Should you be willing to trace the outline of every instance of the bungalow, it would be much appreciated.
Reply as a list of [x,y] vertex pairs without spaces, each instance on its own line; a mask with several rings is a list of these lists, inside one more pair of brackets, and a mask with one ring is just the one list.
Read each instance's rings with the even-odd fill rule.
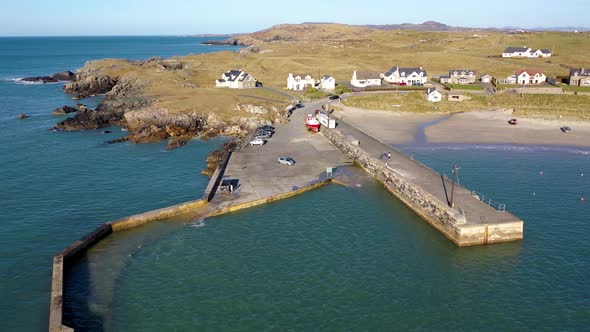
[[570,72],[569,85],[578,86],[590,86],[590,69],[586,68],[571,68]]
[[243,89],[250,88],[255,88],[257,83],[255,78],[249,74],[241,70],[231,70],[222,74],[221,79],[216,80],[216,87],[219,88]]
[[385,81],[390,83],[397,84],[402,83],[408,85],[424,85],[428,79],[427,72],[422,69],[422,67],[416,68],[407,68],[393,67],[387,72],[381,76]]
[[363,88],[373,86],[381,86],[381,77],[379,73],[367,71],[354,71],[352,77],[351,81],[351,85],[355,87]]
[[328,75],[324,75],[320,80],[319,88],[322,90],[335,90],[336,85],[336,81],[335,80],[332,76]]
[[542,49],[534,50],[529,47],[524,46],[522,47],[509,47],[504,50],[502,54],[502,58],[525,58],[552,57],[552,52],[548,49]]
[[480,79],[482,83],[491,83],[493,79],[492,75],[486,74],[482,76],[481,77]]
[[428,88],[426,92],[427,100],[431,102],[440,102],[442,99],[442,94],[434,88]]
[[476,71],[472,70],[462,69],[464,70],[453,70],[449,71],[449,76],[440,76],[440,83],[459,84],[463,85],[470,84],[474,84],[476,81]]
[[310,74],[295,74],[289,73],[289,74],[287,82],[288,88],[289,90],[300,91],[304,90],[307,87],[314,87],[315,85],[315,81]]
[[546,75],[540,70],[522,69],[524,70],[519,70],[516,74],[517,80],[517,84],[522,85],[537,84],[541,84],[547,80]]

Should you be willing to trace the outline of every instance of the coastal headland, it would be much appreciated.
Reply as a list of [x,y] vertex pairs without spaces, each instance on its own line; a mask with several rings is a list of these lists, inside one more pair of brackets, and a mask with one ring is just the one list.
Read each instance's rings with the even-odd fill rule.
[[[299,24],[295,25],[279,25],[255,33],[238,35],[216,43],[243,46],[238,51],[132,61],[121,59],[106,59],[86,62],[63,88],[76,99],[102,94],[106,95],[97,109],[81,109],[57,124],[54,129],[65,131],[95,129],[117,124],[126,127],[128,135],[112,142],[127,141],[138,143],[170,139],[170,148],[179,147],[194,137],[206,138],[219,135],[243,137],[260,125],[285,122],[289,108],[298,100],[320,98],[327,94],[287,91],[286,84],[287,74],[299,72],[333,76],[339,85],[346,86],[354,70],[385,71],[393,66],[425,67],[430,73],[445,73],[451,68],[473,68],[496,77],[505,77],[522,68],[542,69],[548,76],[559,77],[566,75],[569,67],[590,67],[590,60],[585,56],[590,50],[588,33],[544,32],[517,34],[495,31],[422,31],[390,30],[334,24]],[[346,106],[362,109],[385,110],[414,113],[448,114],[462,112],[512,109],[515,117],[566,120],[589,120],[587,106],[590,102],[590,95],[533,95],[511,94],[486,95],[473,94],[472,99],[459,103],[439,102],[436,109],[424,99],[422,92],[398,93],[389,92],[382,95],[368,95],[351,98]],[[516,59],[497,57],[507,45],[553,45],[558,51],[549,59]],[[215,80],[230,69],[241,69],[254,76],[264,88],[246,89],[215,89]]]

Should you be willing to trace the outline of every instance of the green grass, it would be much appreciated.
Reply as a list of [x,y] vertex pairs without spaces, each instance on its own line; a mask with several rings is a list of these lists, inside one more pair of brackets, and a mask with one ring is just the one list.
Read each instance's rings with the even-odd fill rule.
[[312,100],[324,98],[329,96],[332,94],[328,93],[322,92],[314,88],[309,88],[305,91],[304,96],[305,97]]
[[445,84],[443,85],[450,89],[470,90],[484,90],[484,87],[480,85],[474,84],[460,85],[462,84]]
[[346,93],[350,93],[351,91],[348,87],[341,85],[337,85],[334,91],[334,93],[339,95],[342,94]]
[[564,85],[560,87],[562,87],[564,91],[585,92],[590,92],[590,87],[574,86]]

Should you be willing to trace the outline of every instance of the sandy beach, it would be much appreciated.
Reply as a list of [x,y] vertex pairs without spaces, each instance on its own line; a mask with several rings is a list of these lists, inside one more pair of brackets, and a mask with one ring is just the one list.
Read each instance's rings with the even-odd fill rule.
[[[399,112],[365,110],[347,107],[341,107],[335,114],[344,120],[377,138],[387,144],[410,144],[415,142],[421,126],[429,122],[441,121],[425,128],[424,133],[427,143],[503,144],[540,145],[574,146],[590,147],[590,122],[570,120],[550,120],[530,118],[520,118],[509,111],[500,110],[494,111],[475,111],[450,115],[440,114],[419,114]],[[563,126],[568,126],[573,130],[566,134],[559,129]],[[518,119],[518,125],[509,125],[507,121],[513,118]]]

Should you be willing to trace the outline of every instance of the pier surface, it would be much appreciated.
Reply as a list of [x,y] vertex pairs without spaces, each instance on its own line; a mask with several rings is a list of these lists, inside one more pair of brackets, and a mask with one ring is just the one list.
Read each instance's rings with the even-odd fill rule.
[[[343,154],[326,138],[320,134],[308,132],[304,124],[305,117],[321,107],[321,103],[311,103],[305,107],[294,111],[288,124],[277,125],[275,135],[263,146],[248,146],[233,153],[223,175],[223,179],[237,180],[237,189],[231,194],[218,191],[210,203],[218,206],[222,209],[289,194],[294,191],[308,187],[326,180],[326,168],[350,164],[351,160]],[[295,165],[290,166],[278,164],[277,158],[281,156],[287,156],[292,158],[296,161]]]

